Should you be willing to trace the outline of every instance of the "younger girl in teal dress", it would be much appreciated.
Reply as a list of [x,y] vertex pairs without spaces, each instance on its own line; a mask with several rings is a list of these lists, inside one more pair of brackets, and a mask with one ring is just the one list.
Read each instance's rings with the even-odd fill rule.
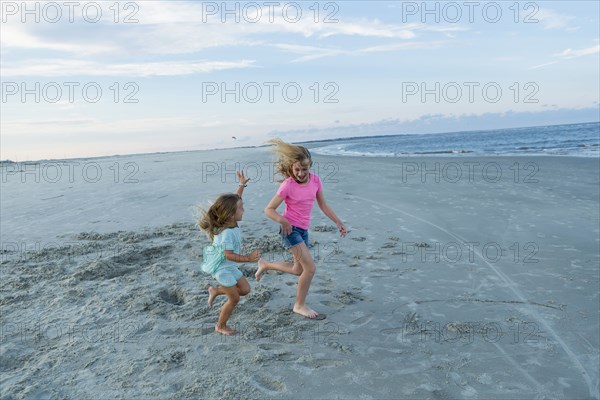
[[241,233],[237,223],[242,220],[244,212],[242,194],[249,180],[242,173],[237,172],[240,184],[236,193],[224,194],[218,197],[214,203],[208,210],[204,211],[199,222],[199,227],[206,232],[212,243],[204,248],[202,270],[212,275],[220,285],[216,287],[210,286],[208,303],[211,308],[215,299],[218,295],[227,295],[227,300],[222,307],[218,321],[215,327],[215,331],[226,336],[234,335],[239,333],[227,325],[228,320],[231,315],[241,296],[247,295],[250,291],[250,287],[246,279],[235,263],[256,262],[260,257],[260,250],[255,250],[249,255],[241,255]]

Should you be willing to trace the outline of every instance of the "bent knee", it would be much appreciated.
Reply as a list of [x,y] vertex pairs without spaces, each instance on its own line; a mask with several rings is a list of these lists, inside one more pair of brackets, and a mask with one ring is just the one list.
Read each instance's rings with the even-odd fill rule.
[[292,274],[297,276],[301,275],[304,269],[303,269],[302,265],[298,262],[294,262],[291,272]]
[[239,294],[240,296],[244,296],[248,295],[251,291],[251,289],[252,288],[249,287],[245,288],[239,289]]
[[238,303],[240,299],[240,295],[236,293],[235,295],[228,296],[228,301],[235,305]]
[[306,273],[312,275],[314,275],[316,271],[316,267],[314,263],[315,262],[308,262],[310,263],[303,264],[300,271],[302,273]]

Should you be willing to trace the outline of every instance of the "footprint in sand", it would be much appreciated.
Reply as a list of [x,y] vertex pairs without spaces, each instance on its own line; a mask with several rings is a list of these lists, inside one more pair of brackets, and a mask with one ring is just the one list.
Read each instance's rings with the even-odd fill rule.
[[344,291],[337,295],[336,296],[337,300],[341,303],[345,304],[346,305],[355,303],[357,301],[364,301],[365,299],[364,297],[359,294],[355,291]]
[[400,333],[404,333],[405,331],[406,330],[402,327],[398,327],[396,328],[389,328],[380,330],[380,333],[392,335],[396,335]]
[[325,305],[325,306],[333,308],[338,309],[342,308],[344,305],[340,302],[336,301],[324,300],[326,301],[321,301],[321,304]]
[[367,324],[372,320],[373,316],[371,315],[365,315],[365,316],[358,318],[349,323],[357,327],[362,326]]
[[313,369],[324,367],[332,367],[340,365],[345,363],[345,361],[343,360],[331,359],[315,359],[310,361],[302,363],[303,366]]
[[282,361],[286,362],[293,361],[297,361],[300,357],[300,356],[290,353],[287,352],[283,353],[276,355],[275,360],[278,361]]
[[259,375],[255,375],[250,378],[250,384],[260,390],[269,394],[277,395],[285,391],[286,391],[286,385],[282,382],[278,380],[271,377],[267,377]]
[[442,390],[434,390],[430,393],[433,395],[433,399],[438,400],[448,400],[453,398],[455,397],[451,395],[447,392]]
[[298,360],[301,356],[285,351],[289,347],[279,344],[259,344],[257,347],[260,349],[265,351],[271,354],[266,357],[266,359],[276,361],[294,361]]
[[[213,351],[217,351],[228,352],[234,351],[236,350],[236,346],[232,344],[218,343],[219,344],[215,344],[212,348]],[[214,332],[214,327],[212,330],[213,334]]]
[[159,297],[164,301],[170,304],[178,306],[184,305],[186,303],[185,299],[185,295],[181,289],[177,288],[173,288],[171,289],[164,289],[159,292]]
[[[255,351],[256,347],[250,344],[232,343],[217,343],[211,347],[210,351],[221,351],[227,353],[236,352],[240,352]],[[217,340],[227,340],[227,337],[222,337]],[[231,338],[231,336],[228,337]]]
[[266,351],[270,351],[283,349],[287,346],[284,346],[280,344],[259,344],[257,347],[261,349]]
[[74,277],[82,281],[101,280],[107,280],[120,277],[134,272],[134,268],[126,267],[118,263],[113,263],[109,261],[95,261],[92,262],[84,268],[78,271],[74,275]]

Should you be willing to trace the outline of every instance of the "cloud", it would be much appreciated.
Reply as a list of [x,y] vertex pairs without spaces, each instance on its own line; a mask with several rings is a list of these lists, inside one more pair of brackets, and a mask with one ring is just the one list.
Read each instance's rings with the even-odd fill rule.
[[565,30],[569,31],[579,29],[576,27],[572,27],[568,24],[576,18],[561,14],[554,10],[550,9],[537,9],[528,16],[528,19],[534,20],[538,20],[542,24],[544,29],[548,30],[552,29]]
[[[274,2],[270,7],[261,2],[258,7],[242,7],[238,2],[227,5],[223,3],[155,2],[146,2],[140,10],[140,23],[144,25],[181,27],[187,23],[191,23],[205,33],[206,31],[216,27],[220,33],[225,32],[225,36],[232,34],[239,38],[239,34],[265,34],[278,32],[283,33],[301,34],[306,37],[317,36],[325,38],[338,35],[372,37],[409,39],[415,36],[413,30],[418,24],[399,25],[385,24],[376,19],[370,20],[364,18],[359,20],[337,19],[337,10],[328,8],[328,12],[323,11],[318,20],[311,5],[300,6],[300,17],[294,23],[294,6],[291,11],[285,9],[293,3],[283,3]],[[238,10],[228,14],[224,10]]]
[[15,76],[130,76],[138,77],[159,76],[174,76],[207,73],[223,70],[250,68],[254,66],[255,60],[221,61],[158,62],[111,64],[74,60],[65,60],[55,59],[49,60],[37,59],[35,60],[27,60],[16,63],[2,64],[1,70],[4,77]]
[[552,61],[550,62],[549,62],[541,64],[534,66],[528,68],[528,70],[532,70],[542,68],[551,65],[559,63],[559,61]]
[[90,41],[82,39],[76,35],[68,41],[64,41],[58,38],[51,38],[50,34],[36,31],[34,26],[24,24],[12,25],[2,23],[2,34],[0,39],[0,43],[4,51],[11,49],[38,50],[49,50],[58,52],[76,54],[80,56],[84,56],[113,53],[118,50],[120,46],[101,40]]
[[319,58],[343,55],[348,55],[352,53],[346,50],[331,48],[326,48],[313,46],[290,44],[274,44],[273,47],[280,49],[284,51],[293,53],[298,54],[303,54],[303,56],[299,58],[292,60],[292,62],[302,62],[314,60]]
[[369,37],[390,38],[411,39],[416,36],[415,30],[417,27],[416,23],[403,26],[388,24],[384,24],[377,20],[363,20],[353,23],[344,23],[330,24],[325,31],[321,32],[321,37],[327,37],[335,35],[343,35]]
[[430,42],[408,42],[394,43],[383,45],[374,46],[358,50],[362,53],[381,52],[399,51],[401,50],[422,49],[434,49],[450,45],[454,45],[457,43],[453,41],[434,41]]
[[[84,21],[80,12],[75,12],[75,23],[62,20],[58,24],[22,22],[14,18],[1,26],[2,59],[0,66],[3,76],[35,77],[68,76],[176,76],[208,73],[216,71],[256,67],[267,48],[279,49],[281,54],[290,53],[297,55],[288,62],[297,63],[309,62],[327,57],[364,55],[376,52],[391,52],[415,49],[438,48],[452,42],[451,33],[469,29],[456,25],[429,25],[420,23],[392,24],[369,18],[341,18],[335,23],[325,23],[323,19],[327,13],[323,12],[317,24],[314,19],[313,11],[303,2],[303,18],[293,24],[283,18],[283,5],[272,7],[272,20],[265,14],[267,7],[262,5],[263,14],[258,23],[243,21],[234,24],[230,15],[224,24],[220,16],[207,13],[207,4],[183,1],[171,2],[148,2],[132,3],[136,8],[124,10],[121,3],[120,23],[113,23],[114,9],[112,3],[100,3],[105,17],[97,25]],[[256,47],[257,61],[245,58],[227,59],[239,49],[244,51]],[[431,32],[447,41],[414,41],[424,32]],[[355,41],[348,41],[348,37],[363,38],[360,48],[351,48]],[[123,23],[124,16],[133,16],[135,23]],[[225,3],[206,3],[221,8]],[[239,2],[226,7],[242,7]],[[174,59],[183,55],[187,60]],[[285,43],[289,39],[295,43]]]
[[[434,32],[446,34],[467,29],[459,26],[429,26],[417,23],[405,24],[388,24],[377,19],[359,18],[345,18],[333,23],[324,23],[325,12],[316,23],[312,9],[307,5],[302,6],[303,17],[293,24],[283,17],[284,6],[272,7],[272,19],[266,14],[268,7],[262,6],[262,16],[257,23],[248,22],[246,14],[239,24],[234,22],[235,16],[228,15],[225,24],[221,20],[222,14],[207,14],[205,3],[185,2],[153,2],[130,3],[138,6],[134,15],[138,22],[129,24],[123,22],[116,24],[112,21],[115,8],[102,2],[103,11],[106,16],[97,24],[86,23],[76,11],[76,23],[43,24],[25,23],[11,20],[2,27],[2,49],[39,49],[71,54],[76,58],[88,57],[96,55],[118,57],[153,55],[189,54],[216,47],[269,46],[273,38],[281,39],[282,35],[299,35],[306,38],[358,37],[376,39],[393,39],[410,40],[416,38],[419,32]],[[214,6],[221,8],[225,3],[214,2]],[[129,13],[122,11],[121,20]],[[239,7],[239,2],[233,5]]]
[[566,49],[562,52],[554,55],[554,57],[560,59],[529,67],[528,70],[531,70],[545,67],[551,65],[557,64],[562,61],[586,56],[600,54],[600,44],[591,47],[575,50],[570,49]]
[[348,50],[336,48],[330,48],[311,46],[292,44],[274,44],[272,46],[288,52],[304,55],[291,61],[294,63],[299,62],[304,62],[326,57],[338,56],[342,55],[349,56],[355,56],[369,53],[382,52],[390,52],[421,49],[434,49],[459,44],[455,41],[445,40],[447,41],[415,42],[397,42],[388,44]]
[[[409,40],[415,38],[419,30],[425,30],[424,26],[417,24],[403,26],[384,24],[376,20],[347,21],[329,24],[321,23],[317,24],[309,18],[300,20],[296,23],[289,23],[279,18],[272,23],[264,22],[254,24],[250,23],[235,24],[231,23],[171,22],[165,22],[142,26],[137,30],[129,30],[121,35],[123,39],[133,51],[143,54],[189,54],[206,49],[229,47],[235,48],[252,46],[257,47],[275,47],[285,50],[294,50],[290,47],[278,46],[273,40],[279,41],[283,38],[292,38],[296,41],[309,38],[330,39],[341,37],[360,37],[370,39],[394,39]],[[304,59],[304,61],[319,58],[318,56]]]
[[596,45],[591,47],[577,50],[567,49],[560,53],[555,56],[565,59],[569,59],[576,58],[584,56],[597,54],[600,53],[600,45]]

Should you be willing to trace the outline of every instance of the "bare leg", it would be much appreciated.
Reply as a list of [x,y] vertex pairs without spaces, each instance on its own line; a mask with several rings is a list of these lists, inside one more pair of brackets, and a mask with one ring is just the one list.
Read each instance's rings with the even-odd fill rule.
[[215,287],[209,286],[208,290],[209,294],[208,303],[209,307],[212,308],[215,298],[220,295],[225,295],[226,293],[223,289],[222,287]]
[[249,284],[245,277],[242,276],[237,282],[236,286],[238,290],[238,294],[241,296],[245,296],[250,293],[251,289]]
[[219,319],[215,327],[215,331],[224,335],[229,336],[237,334],[238,332],[227,325],[227,322],[239,300],[240,297],[237,286],[231,287],[220,287],[219,289],[223,290],[229,299],[224,303],[221,309]]
[[255,275],[256,280],[259,282],[263,274],[263,273],[269,270],[275,270],[287,273],[298,276],[302,273],[302,268],[299,262],[295,258],[293,263],[287,262],[270,262],[261,258],[258,262],[258,269]]
[[316,318],[319,314],[306,305],[305,302],[310,286],[311,282],[316,270],[316,267],[311,255],[305,243],[301,243],[298,245],[290,248],[295,260],[299,260],[300,266],[302,267],[302,271],[298,280],[297,295],[296,302],[293,308],[293,311],[308,318]]
[[[209,294],[208,303],[210,308],[212,308],[214,301],[218,295],[226,295],[226,291],[221,287],[215,287],[209,286],[208,290]],[[245,277],[241,277],[237,282],[236,286],[238,290],[238,294],[241,296],[247,295],[250,291],[250,287]]]

